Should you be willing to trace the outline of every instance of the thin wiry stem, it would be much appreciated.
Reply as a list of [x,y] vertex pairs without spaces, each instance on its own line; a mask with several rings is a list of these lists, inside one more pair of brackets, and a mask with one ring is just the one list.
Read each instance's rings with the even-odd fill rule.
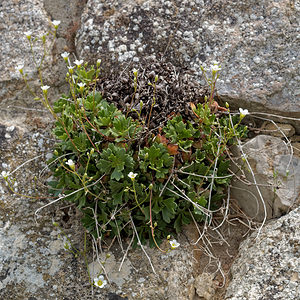
[[93,239],[93,244],[96,250],[95,251],[97,259],[98,264],[100,265],[109,283],[110,283],[110,280],[108,276],[107,272],[105,268],[101,262],[100,260],[99,253],[97,245],[97,242],[94,236],[92,235],[91,235]]
[[26,164],[39,158],[43,156],[43,154],[41,155],[39,155],[33,158],[26,161],[20,165],[15,169],[11,172],[10,171],[8,176],[12,175],[14,173],[21,168]]
[[154,268],[150,258],[144,248],[140,240],[137,230],[135,226],[132,218],[130,214],[130,218],[131,222],[133,228],[138,241],[138,246],[139,244],[141,248],[147,258],[149,262],[153,272],[156,276],[157,274]]
[[41,176],[46,169],[57,161],[61,158],[65,157],[66,156],[76,154],[73,152],[71,153],[67,153],[58,157],[50,163],[39,172],[39,177],[41,177]]
[[120,272],[126,257],[127,257],[127,255],[133,241],[134,241],[134,236],[136,235],[133,235],[131,240],[126,250],[124,255],[123,256],[119,269],[119,273]]
[[217,226],[211,229],[214,231],[221,227],[227,218],[228,216],[229,205],[230,199],[230,186],[228,187],[227,196],[226,205],[225,210],[224,217],[220,224]]
[[264,115],[272,117],[277,117],[277,118],[289,120],[300,121],[300,118],[287,117],[285,116],[273,114],[260,112],[251,112],[251,116],[256,117],[258,116],[255,116],[255,114],[258,115],[256,114],[260,115]]
[[[266,221],[267,217],[267,212],[265,202],[259,187],[258,187],[255,175],[249,162],[243,150],[241,143],[239,139],[237,139],[238,146],[241,152],[243,157],[245,158],[245,161],[250,172],[253,178],[254,183],[263,207],[264,213],[264,217],[261,225],[258,230],[258,233],[257,238],[258,238],[263,227]],[[233,130],[235,134],[235,136],[237,136],[235,131],[232,119],[230,113],[229,115],[229,119]]]
[[39,208],[35,211],[35,218],[38,214],[38,212],[47,207],[65,198],[67,198],[67,197],[77,193],[78,192],[87,188],[93,186],[99,182],[104,176],[104,175],[102,176],[95,182],[89,185],[83,187],[67,195],[63,195],[55,200]]
[[202,213],[208,216],[212,215],[211,214],[211,211],[201,206],[190,199],[184,192],[185,191],[180,190],[174,183],[175,182],[171,182],[171,184],[182,194],[179,194],[172,190],[168,188],[166,188],[167,190],[184,199],[188,201],[193,204],[193,206],[200,210]]

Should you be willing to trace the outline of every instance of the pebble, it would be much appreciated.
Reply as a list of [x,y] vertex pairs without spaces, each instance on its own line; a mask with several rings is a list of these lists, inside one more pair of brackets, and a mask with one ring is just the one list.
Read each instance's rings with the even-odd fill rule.
[[10,126],[6,128],[6,131],[9,132],[13,132],[15,128],[15,126]]
[[138,281],[138,283],[142,283],[146,281],[146,279],[144,278],[139,278]]

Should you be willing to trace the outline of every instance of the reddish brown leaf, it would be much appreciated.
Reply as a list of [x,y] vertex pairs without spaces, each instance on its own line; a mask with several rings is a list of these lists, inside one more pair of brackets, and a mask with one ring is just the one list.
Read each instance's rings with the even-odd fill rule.
[[190,151],[188,152],[182,152],[182,157],[184,161],[189,161],[191,157],[192,152]]
[[165,145],[167,145],[169,141],[168,140],[164,135],[158,134],[156,137],[157,142],[161,143]]
[[178,145],[174,144],[169,144],[167,147],[168,152],[170,155],[174,155],[178,154]]

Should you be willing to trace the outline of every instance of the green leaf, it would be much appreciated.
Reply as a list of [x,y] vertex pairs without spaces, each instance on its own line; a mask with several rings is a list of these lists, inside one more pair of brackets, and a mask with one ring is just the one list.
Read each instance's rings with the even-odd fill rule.
[[115,146],[113,143],[110,143],[107,149],[103,150],[103,151],[100,156],[101,158],[97,164],[97,168],[102,172],[108,174],[110,174],[111,178],[111,179],[115,179],[119,181],[121,178],[125,178],[123,173],[129,173],[129,171],[127,172],[124,170],[127,169],[132,170],[134,165],[134,161],[130,154],[126,153],[126,150],[123,148]]
[[157,197],[155,202],[154,200],[154,205],[152,207],[152,212],[155,212],[153,213],[158,214],[161,210],[161,208],[158,203],[158,199]]
[[114,171],[113,171],[111,175],[111,179],[116,179],[118,181],[122,178],[124,177],[122,173],[123,172],[118,171],[116,167]]
[[175,202],[175,199],[173,198],[169,198],[165,200],[164,199],[163,203],[172,214],[174,214],[176,209],[177,205]]
[[81,197],[79,199],[79,204],[77,205],[78,209],[80,209],[85,206],[86,202],[86,196],[82,193]]
[[73,139],[73,143],[76,145],[77,149],[81,151],[81,152],[85,152],[87,149],[89,143],[88,138],[85,133],[80,133],[78,136]]
[[171,218],[173,218],[174,214],[173,215],[167,207],[165,207],[162,209],[162,213],[163,219],[166,223],[170,223],[171,222]]
[[143,208],[143,209],[145,216],[145,221],[149,221],[150,219],[150,207],[148,206],[146,207]]
[[105,173],[109,173],[112,167],[112,165],[110,161],[104,159],[100,159],[97,165],[97,167],[101,172]]
[[174,223],[174,227],[176,231],[176,233],[179,233],[181,231],[182,223],[182,216],[183,215],[179,214],[176,219]]
[[228,175],[228,169],[230,164],[230,160],[220,160],[218,167],[218,170],[217,175],[220,176],[224,176]]

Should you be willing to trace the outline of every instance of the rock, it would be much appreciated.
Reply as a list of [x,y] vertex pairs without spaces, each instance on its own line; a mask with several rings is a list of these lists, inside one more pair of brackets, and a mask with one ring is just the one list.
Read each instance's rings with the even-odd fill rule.
[[[36,0],[17,1],[3,0],[1,3],[1,13],[2,23],[4,27],[1,32],[0,39],[0,94],[0,102],[6,100],[17,94],[20,97],[24,96],[23,90],[25,86],[19,72],[16,67],[24,65],[24,73],[28,74],[28,80],[37,79],[37,73],[33,66],[33,60],[29,43],[24,32],[32,31],[32,39],[39,37],[46,33],[47,29],[50,27],[49,23],[50,21],[46,12],[43,7],[42,1]],[[36,54],[35,58],[39,61],[43,52],[43,47],[41,43],[36,43],[33,50]],[[46,47],[50,47],[49,38],[46,43]],[[48,57],[46,63],[50,63]]]
[[[292,125],[288,124],[275,124],[270,122],[270,123],[265,124],[265,126],[263,126],[263,132],[266,134],[274,136],[283,138],[284,136],[285,135],[288,137],[290,137],[294,135],[295,133],[295,129]],[[284,132],[284,135],[283,134]]]
[[300,158],[300,142],[294,142],[293,144],[292,142],[293,152],[294,150],[294,155]]
[[248,108],[257,112],[273,112],[296,117],[300,117],[300,104],[298,100],[300,93],[300,73],[298,44],[300,12],[299,5],[288,0],[270,1],[264,0],[218,1],[214,3],[202,0],[146,1],[123,1],[119,0],[111,2],[100,0],[89,0],[82,16],[82,24],[76,38],[76,46],[79,56],[88,61],[94,61],[100,57],[103,61],[103,68],[119,73],[121,66],[135,65],[152,57],[165,60],[185,69],[192,69],[196,77],[200,80],[201,76],[200,65],[209,66],[214,61],[218,61],[222,67],[221,75],[217,87],[219,96],[222,100],[230,102],[232,106]]
[[[278,138],[264,135],[260,135],[245,143],[242,148],[252,168],[266,207],[267,219],[278,217],[284,214],[297,205],[300,201],[299,192],[300,194],[300,161],[299,157],[291,157],[289,148],[285,142]],[[246,164],[241,159],[238,163],[243,165],[243,173],[246,177],[247,184],[236,178],[233,178],[231,194],[232,198],[236,199],[239,205],[247,215],[259,221],[263,220],[265,215],[263,206],[252,176]],[[232,168],[237,175],[241,175],[238,169],[232,164]],[[234,152],[238,155],[239,150],[235,149]],[[287,170],[289,172],[287,177]]]
[[[122,286],[128,279],[132,270],[131,269],[130,263],[127,259],[123,264],[121,270],[119,270],[120,264],[120,262],[116,261],[114,254],[110,254],[110,258],[106,259],[104,254],[101,258],[100,262],[105,262],[103,266],[108,274],[109,274],[109,279],[113,282],[119,287],[123,287]],[[95,261],[89,264],[89,272],[91,277],[93,278],[97,277],[97,275],[103,272],[102,268],[99,262]]]
[[[84,1],[78,0],[68,0],[64,1],[54,0],[45,1],[41,0],[28,0],[20,1],[2,0],[0,6],[1,31],[0,40],[0,96],[1,114],[0,119],[9,121],[13,115],[17,114],[21,115],[28,110],[34,111],[38,103],[33,101],[34,96],[28,91],[20,73],[17,69],[18,66],[24,66],[23,71],[27,78],[30,88],[38,94],[36,95],[41,95],[41,84],[34,64],[29,42],[24,32],[32,31],[32,39],[39,38],[50,30],[54,29],[51,21],[60,19],[61,23],[58,28],[56,42],[52,45],[52,38],[48,37],[45,44],[48,54],[45,58],[42,70],[44,83],[50,86],[49,95],[50,99],[66,91],[65,75],[67,70],[65,63],[60,55],[64,51],[74,52],[74,39],[75,33],[80,24],[80,16]],[[33,48],[35,54],[35,58],[39,63],[43,53],[43,46],[39,39]]]
[[293,300],[300,299],[300,207],[285,216],[271,222],[263,228],[259,236],[255,232],[240,245],[240,253],[233,265],[231,271],[232,275],[232,279],[228,286],[225,299],[230,300],[282,299],[286,299]]
[[203,274],[197,276],[197,277],[195,280],[195,286],[197,295],[202,299],[206,300],[210,300],[214,299],[215,289],[215,285],[213,281],[214,275],[212,274],[207,273],[203,273]]
[[295,135],[291,137],[291,141],[294,142],[300,142],[300,135]]

